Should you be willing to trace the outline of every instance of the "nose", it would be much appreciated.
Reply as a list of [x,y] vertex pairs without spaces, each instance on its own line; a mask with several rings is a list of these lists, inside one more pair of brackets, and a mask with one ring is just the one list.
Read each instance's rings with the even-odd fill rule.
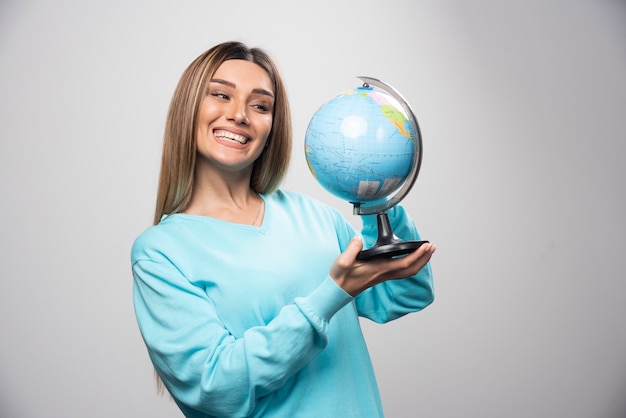
[[237,124],[248,124],[248,119],[246,110],[246,104],[238,101],[233,101],[229,107],[227,117],[227,119],[234,121]]

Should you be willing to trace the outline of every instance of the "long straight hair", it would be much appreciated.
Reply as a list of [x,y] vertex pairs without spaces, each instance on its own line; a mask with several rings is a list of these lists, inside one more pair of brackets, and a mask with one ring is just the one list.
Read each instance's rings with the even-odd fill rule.
[[273,83],[275,99],[272,128],[268,138],[266,148],[254,163],[250,183],[251,188],[259,193],[268,193],[274,191],[279,185],[286,173],[291,154],[292,136],[291,116],[285,84],[275,63],[268,53],[258,48],[251,48],[240,42],[227,42],[216,45],[195,59],[185,70],[174,92],[168,113],[164,133],[161,166],[153,224],[158,224],[164,215],[168,215],[182,211],[190,202],[193,186],[196,161],[196,134],[197,117],[201,102],[206,94],[208,84],[219,66],[225,61],[235,59],[250,61],[262,67],[268,74]]
[[[196,161],[196,139],[197,117],[200,105],[207,91],[208,84],[220,65],[227,60],[239,59],[254,62],[266,71],[273,83],[275,99],[274,103],[272,128],[265,149],[254,163],[250,183],[251,188],[259,193],[268,193],[276,190],[286,173],[291,155],[292,137],[291,114],[285,85],[274,61],[266,52],[258,48],[251,48],[240,42],[225,42],[211,48],[196,58],[184,71],[174,92],[168,112],[163,140],[162,156],[155,211],[153,223],[157,225],[164,216],[182,211],[189,203],[192,194]],[[155,371],[154,375],[158,392],[163,394],[165,390],[163,382]]]

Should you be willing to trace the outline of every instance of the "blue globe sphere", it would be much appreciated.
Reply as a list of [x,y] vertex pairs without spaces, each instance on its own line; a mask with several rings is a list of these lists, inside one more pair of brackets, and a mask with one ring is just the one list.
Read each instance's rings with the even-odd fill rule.
[[322,187],[332,194],[353,204],[377,201],[385,198],[399,189],[407,178],[411,171],[416,151],[416,134],[403,108],[391,95],[365,85],[358,88],[343,92],[320,107],[313,116],[307,128],[305,138],[305,155],[310,170]]

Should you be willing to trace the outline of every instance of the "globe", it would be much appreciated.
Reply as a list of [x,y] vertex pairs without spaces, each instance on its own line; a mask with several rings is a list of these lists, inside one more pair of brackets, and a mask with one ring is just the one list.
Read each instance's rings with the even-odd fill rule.
[[386,93],[366,85],[341,93],[320,107],[309,122],[305,138],[305,154],[310,171],[324,189],[339,198],[356,204],[380,200],[395,192],[406,180],[412,169],[416,148],[416,135],[405,112],[395,99]]
[[378,239],[372,248],[362,251],[357,258],[365,260],[375,258],[401,256],[413,251],[426,241],[403,241],[394,235],[386,212],[404,198],[413,185],[419,171],[421,160],[421,138],[416,118],[406,100],[391,86],[375,78],[359,77],[364,81],[363,85],[341,93],[319,107],[309,122],[305,136],[305,156],[310,171],[323,188],[337,197],[353,204],[355,215],[378,214]]

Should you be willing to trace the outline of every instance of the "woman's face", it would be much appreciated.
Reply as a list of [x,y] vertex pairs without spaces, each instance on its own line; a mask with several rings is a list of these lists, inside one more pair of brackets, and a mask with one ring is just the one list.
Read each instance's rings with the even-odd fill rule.
[[240,173],[251,169],[253,163],[263,151],[272,127],[274,99],[273,84],[267,72],[255,63],[243,60],[228,60],[221,64],[210,81],[205,95],[200,105],[196,130],[196,138],[199,166],[205,165],[222,173]]

